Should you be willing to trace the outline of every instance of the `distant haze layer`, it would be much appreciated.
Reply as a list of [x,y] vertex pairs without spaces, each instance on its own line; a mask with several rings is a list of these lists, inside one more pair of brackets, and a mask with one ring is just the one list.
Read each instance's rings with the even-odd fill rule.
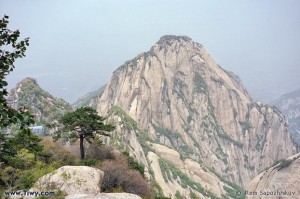
[[57,97],[63,98],[70,102],[74,102],[77,98],[92,90],[99,88],[107,82],[115,69],[138,54],[146,51],[162,36],[167,34],[178,35],[185,35],[202,44],[222,67],[240,76],[249,91],[256,100],[270,101],[284,93],[297,89],[300,84],[300,55],[300,1],[293,0],[281,1],[274,0],[260,1],[210,1],[193,0],[184,2],[179,0],[165,1],[139,1],[135,0],[121,1],[112,0],[108,1],[69,1],[48,0],[42,1],[21,1],[12,0],[8,1],[0,1],[0,16],[7,14],[10,18],[9,28],[14,29],[20,29],[22,37],[30,37],[30,45],[27,52],[27,57],[17,62],[15,70],[8,78],[10,88],[26,77],[32,77],[38,80],[41,87],[52,93]]

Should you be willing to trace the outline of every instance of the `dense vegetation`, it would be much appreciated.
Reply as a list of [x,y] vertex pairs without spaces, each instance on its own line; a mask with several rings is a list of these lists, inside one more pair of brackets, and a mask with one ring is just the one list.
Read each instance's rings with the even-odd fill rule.
[[101,189],[104,192],[127,192],[136,194],[145,197],[150,197],[150,188],[147,181],[143,175],[143,165],[141,165],[125,155],[113,153],[113,148],[95,142],[89,145],[86,151],[86,160],[81,160],[78,156],[78,151],[76,145],[68,145],[61,141],[53,142],[52,137],[44,137],[38,146],[41,151],[43,152],[44,156],[38,155],[36,153],[26,149],[17,150],[16,159],[18,160],[13,166],[7,166],[0,171],[1,181],[1,191],[27,189],[31,188],[36,181],[42,176],[57,169],[62,166],[67,165],[79,166],[81,165],[94,167],[103,170],[105,174]]
[[[40,162],[36,161],[38,156],[42,157],[45,156],[42,145],[38,142],[41,140],[37,135],[32,134],[28,126],[34,123],[33,117],[29,112],[22,108],[18,110],[13,109],[6,101],[6,97],[8,93],[6,89],[7,83],[4,78],[15,69],[14,63],[17,59],[25,56],[26,46],[30,45],[28,38],[18,41],[20,34],[19,30],[12,31],[7,28],[8,24],[8,16],[4,16],[0,22],[0,78],[0,191],[17,187],[21,184],[26,184],[27,178],[22,177],[22,175],[26,175],[26,170],[33,167],[31,166]],[[18,124],[18,133],[14,136],[7,136],[5,133],[7,128],[14,124]],[[8,48],[11,51],[7,51]]]
[[11,97],[17,100],[19,106],[27,108],[29,112],[38,116],[37,124],[41,125],[50,124],[57,120],[61,117],[66,113],[72,111],[72,109],[70,105],[62,99],[57,99],[47,92],[40,87],[35,79],[31,78],[26,78],[19,83],[15,89],[11,91],[10,96]]

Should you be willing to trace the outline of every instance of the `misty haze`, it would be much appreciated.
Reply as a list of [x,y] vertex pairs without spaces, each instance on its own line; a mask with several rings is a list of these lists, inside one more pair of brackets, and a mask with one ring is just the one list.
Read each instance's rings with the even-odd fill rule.
[[122,2],[110,1],[8,1],[0,0],[1,19],[0,24],[1,69],[0,78],[0,195],[4,197],[35,198],[153,198],[157,199],[180,198],[226,198],[300,198],[300,193],[300,66],[300,2],[292,0],[284,1],[235,1],[228,2],[206,1],[143,1],[131,0]]

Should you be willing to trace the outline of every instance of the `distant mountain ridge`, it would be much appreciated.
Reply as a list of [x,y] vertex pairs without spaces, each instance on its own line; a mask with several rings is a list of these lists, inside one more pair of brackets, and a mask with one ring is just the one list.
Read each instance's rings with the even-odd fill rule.
[[239,79],[231,73],[224,70],[214,61],[201,44],[192,41],[189,37],[173,36],[168,35],[161,38],[148,52],[142,53],[119,67],[113,74],[102,95],[98,100],[97,109],[101,115],[108,115],[110,121],[115,121],[117,125],[116,133],[109,139],[109,143],[128,151],[130,155],[144,164],[147,176],[158,183],[165,195],[171,194],[174,196],[179,193],[186,196],[192,191],[205,198],[239,198],[234,194],[240,188],[233,183],[244,186],[261,171],[273,164],[277,160],[284,159],[296,153],[286,121],[283,115],[271,106],[259,103],[253,101]]
[[8,98],[9,98],[17,102],[19,107],[26,107],[32,114],[36,115],[37,121],[37,125],[43,124],[43,125],[52,123],[62,116],[67,112],[72,111],[71,106],[65,100],[56,98],[46,91],[40,87],[35,79],[28,77],[17,84],[15,88],[12,89]]
[[104,86],[103,86],[96,90],[88,93],[85,95],[81,97],[73,103],[72,102],[72,106],[74,109],[85,106],[90,106],[95,108],[97,105],[97,99],[100,98],[103,93],[106,86],[105,84]]
[[282,96],[278,99],[273,102],[273,104],[281,110],[283,114],[287,116],[289,123],[290,129],[292,132],[293,137],[295,141],[299,146],[300,148],[300,89],[298,89],[294,91],[286,94]]

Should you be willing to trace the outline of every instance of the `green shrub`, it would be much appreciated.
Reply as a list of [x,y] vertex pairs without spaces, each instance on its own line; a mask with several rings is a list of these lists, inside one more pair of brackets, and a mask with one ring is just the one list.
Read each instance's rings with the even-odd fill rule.
[[[175,179],[178,177],[179,177],[181,182],[181,186],[184,188],[188,188],[189,187],[203,194],[204,195],[209,197],[213,199],[218,199],[218,197],[216,195],[209,191],[204,189],[200,183],[194,181],[187,176],[187,175],[177,168],[172,164],[160,158],[159,160],[160,166],[161,168],[161,164],[163,166],[163,170],[168,174],[169,173],[171,173],[174,179]],[[169,178],[171,177],[169,176],[168,176]]]
[[162,195],[158,195],[153,198],[155,199],[171,199],[171,197],[166,197]]
[[207,86],[204,79],[203,78],[200,74],[196,72],[193,79],[195,87],[195,91],[198,93],[206,93],[207,91]]
[[[272,167],[278,164],[280,164],[275,168],[279,168],[277,169],[280,170],[284,168],[289,166],[293,161],[294,160],[289,159],[291,160],[282,159],[280,160],[278,160],[274,162],[271,166]],[[268,169],[267,167],[266,169]]]
[[193,199],[200,199],[200,197],[194,193],[195,192],[190,191],[190,198]]
[[86,151],[86,158],[91,159],[101,160],[105,160],[109,159],[111,160],[115,159],[115,156],[113,152],[113,148],[109,146],[104,145],[100,145],[96,143],[92,143]]
[[183,198],[178,190],[177,190],[175,195],[176,199],[183,199]]
[[294,161],[292,160],[283,160],[280,164],[280,166],[279,164],[280,169],[287,167]]
[[98,160],[94,158],[89,158],[91,159],[87,159],[81,160],[79,161],[79,165],[86,166],[94,166],[98,165],[100,166],[102,162],[103,161]]

